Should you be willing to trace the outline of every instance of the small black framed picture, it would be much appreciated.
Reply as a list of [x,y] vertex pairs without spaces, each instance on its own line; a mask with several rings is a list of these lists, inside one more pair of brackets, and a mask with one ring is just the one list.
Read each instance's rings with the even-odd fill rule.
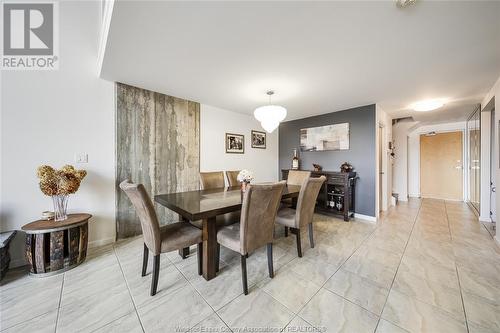
[[251,138],[252,148],[266,149],[266,133],[264,132],[252,130],[251,133]]
[[244,152],[244,135],[239,134],[227,133],[225,135],[225,139],[226,153],[234,153],[243,154]]

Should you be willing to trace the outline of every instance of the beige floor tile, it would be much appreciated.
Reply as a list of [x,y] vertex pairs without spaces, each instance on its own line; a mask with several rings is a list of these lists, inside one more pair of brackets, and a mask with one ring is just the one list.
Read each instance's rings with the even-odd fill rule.
[[9,328],[5,330],[3,325],[0,326],[3,333],[30,333],[34,332],[41,333],[50,333],[55,332],[56,323],[57,317],[57,308],[49,312],[16,325]]
[[285,327],[290,321],[294,315],[291,311],[268,294],[262,290],[251,290],[249,294],[240,296],[220,310],[219,309],[218,314],[227,325],[233,330],[253,330],[257,331],[267,327],[278,331]]
[[365,278],[372,281],[385,288],[390,288],[391,285],[396,273],[397,265],[396,268],[393,262],[391,266],[387,266],[380,262],[370,260],[360,255],[350,258],[341,268],[356,274],[361,277]]
[[137,313],[134,311],[102,327],[94,331],[96,333],[120,333],[124,332],[131,333],[139,333],[143,332]]
[[465,322],[458,321],[449,316],[448,313],[436,307],[417,300],[393,290],[392,289],[382,314],[382,318],[387,320],[396,325],[411,332],[467,332]]
[[141,321],[146,332],[164,332],[187,331],[196,324],[214,312],[203,299],[192,287],[188,285],[171,293],[166,296],[156,298],[144,305],[137,310]]
[[317,328],[312,325],[299,316],[297,314],[290,322],[285,328],[283,332],[308,332],[313,333],[318,332],[326,332],[320,328]]
[[377,328],[375,332],[378,333],[406,333],[409,332],[405,330],[383,319],[380,319]]
[[359,333],[368,332],[373,332],[377,324],[378,317],[357,305],[352,303],[345,299],[325,289],[321,289],[302,310],[298,315],[316,327],[324,327],[327,332],[355,332]]
[[305,258],[296,258],[289,263],[284,269],[290,269],[294,272],[316,284],[320,286],[322,285],[338,270],[339,266],[332,265],[322,261],[318,260],[312,260]]
[[206,332],[230,332],[228,327],[220,318],[216,313],[214,313],[205,318],[200,322],[193,326],[193,327],[188,331],[193,333]]
[[421,278],[429,281],[433,281],[439,283],[446,281],[447,286],[454,289],[459,290],[459,284],[457,275],[456,270],[430,262],[424,258],[420,256],[415,257],[411,256],[405,254],[402,260],[398,270],[402,272],[408,272]]
[[46,278],[28,277],[31,281],[25,284],[21,284],[16,287],[5,289],[0,289],[0,328],[5,329],[34,318],[58,308],[63,280],[63,274]]
[[463,291],[486,299],[493,303],[500,304],[500,275],[496,278],[483,275],[479,272],[472,271],[466,268],[462,267],[458,267],[458,271],[461,285]]
[[418,300],[437,307],[448,312],[451,316],[460,321],[464,321],[464,312],[461,295],[459,290],[447,286],[445,280],[439,282],[423,279],[420,277],[404,270],[399,270],[396,276],[392,289],[399,292],[412,297]]
[[273,279],[269,279],[267,283],[264,284],[260,287],[267,293],[284,305],[293,312],[297,313],[312,297],[319,290],[321,286],[315,284],[309,280],[304,278],[290,269],[279,271]]
[[478,326],[498,332],[500,331],[500,305],[492,303],[485,299],[466,292],[464,292],[463,295],[464,304],[468,322],[475,324]]
[[360,277],[355,274],[342,269],[341,269],[331,278],[327,282],[324,287],[325,288],[333,292],[366,309],[375,314],[380,315],[387,298],[389,290],[367,279]]

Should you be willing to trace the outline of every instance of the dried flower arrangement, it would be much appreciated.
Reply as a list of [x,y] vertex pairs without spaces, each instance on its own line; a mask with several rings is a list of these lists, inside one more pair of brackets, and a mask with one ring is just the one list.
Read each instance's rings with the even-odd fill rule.
[[40,180],[39,185],[42,192],[46,195],[52,197],[55,211],[55,220],[58,221],[63,220],[67,218],[66,211],[68,195],[76,192],[78,189],[82,180],[88,173],[84,170],[76,170],[72,165],[65,165],[59,171],[51,167],[52,166],[43,165],[37,168],[37,175]]

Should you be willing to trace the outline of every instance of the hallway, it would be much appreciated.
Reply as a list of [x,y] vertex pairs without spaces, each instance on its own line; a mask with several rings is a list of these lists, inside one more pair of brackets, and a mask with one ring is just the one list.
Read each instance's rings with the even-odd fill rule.
[[266,251],[258,250],[248,258],[250,295],[242,295],[239,257],[233,252],[222,249],[220,271],[217,278],[208,282],[196,274],[196,252],[182,261],[175,251],[162,256],[158,294],[152,299],[149,294],[151,264],[146,277],[140,277],[142,238],[137,237],[92,251],[84,264],[66,273],[44,279],[28,277],[23,269],[11,270],[1,284],[2,332],[31,332],[44,327],[44,332],[71,332],[75,326],[86,332],[172,332],[209,330],[213,332],[254,328],[264,331],[309,330],[328,332],[500,332],[500,251],[488,232],[464,203],[428,199],[420,200],[415,199],[392,207],[377,225],[356,219],[351,223],[317,214],[314,222],[316,245],[312,250],[307,242],[303,242],[304,258],[297,258],[294,237],[283,237],[283,228],[277,227],[274,253],[275,279],[267,278]]

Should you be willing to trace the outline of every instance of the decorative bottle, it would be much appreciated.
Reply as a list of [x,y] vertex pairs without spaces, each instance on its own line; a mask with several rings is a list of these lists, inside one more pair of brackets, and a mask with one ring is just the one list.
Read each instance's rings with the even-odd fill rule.
[[293,153],[294,155],[292,159],[292,169],[294,170],[298,170],[299,168],[299,159],[297,155],[297,149],[293,149]]

